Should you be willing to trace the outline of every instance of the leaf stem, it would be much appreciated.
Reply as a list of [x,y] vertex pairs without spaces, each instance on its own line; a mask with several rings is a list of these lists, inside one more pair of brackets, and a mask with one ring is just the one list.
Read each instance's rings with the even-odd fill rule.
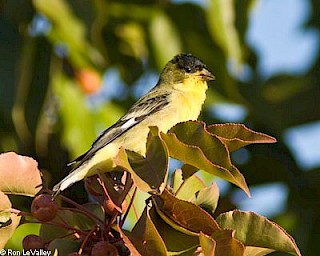
[[102,220],[98,217],[90,212],[88,209],[81,205],[66,197],[60,194],[61,199],[68,203],[73,205],[76,208],[71,208],[71,209],[81,213],[85,215],[91,219],[98,224],[100,224],[102,226],[106,225],[105,224],[103,220]]

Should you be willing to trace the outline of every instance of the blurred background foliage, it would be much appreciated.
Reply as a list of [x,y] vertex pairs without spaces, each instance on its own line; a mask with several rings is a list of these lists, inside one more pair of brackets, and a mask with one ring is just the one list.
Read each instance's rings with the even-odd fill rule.
[[[285,52],[278,52],[304,68],[291,71],[284,65],[270,73],[263,67],[264,57],[251,39],[248,31],[254,24],[254,14],[263,0],[209,0],[205,1],[161,0],[54,0],[1,0],[0,8],[0,152],[11,151],[34,157],[43,171],[49,188],[66,174],[66,163],[86,150],[98,134],[121,116],[134,101],[154,85],[164,64],[179,52],[189,52],[199,57],[217,77],[211,85],[201,118],[208,123],[221,122],[241,122],[256,130],[275,136],[279,141],[275,145],[254,145],[235,153],[233,157],[244,174],[254,197],[249,200],[233,186],[217,181],[222,191],[219,209],[225,211],[236,207],[247,210],[254,210],[276,221],[294,237],[303,255],[320,255],[320,171],[319,123],[320,117],[319,99],[320,95],[319,74],[320,62],[319,39],[312,47],[312,60],[308,66],[298,54],[304,45],[297,44],[297,58]],[[305,19],[299,28],[301,34],[311,30],[319,36],[319,0],[304,0],[305,4],[309,7]],[[276,49],[276,30],[283,25],[276,9],[273,13],[259,12],[271,27],[260,27],[260,34],[267,34],[263,43],[272,45]],[[77,184],[66,192],[73,198],[85,198],[82,184]],[[302,156],[318,153],[318,161],[311,165],[301,163]],[[25,201],[17,200],[16,208],[28,207]],[[293,5],[287,4],[286,11],[288,16]],[[290,32],[283,36],[290,38]]]

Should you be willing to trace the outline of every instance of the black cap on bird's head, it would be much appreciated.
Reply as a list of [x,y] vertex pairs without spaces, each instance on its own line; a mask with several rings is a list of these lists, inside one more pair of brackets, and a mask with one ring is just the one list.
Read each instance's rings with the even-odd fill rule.
[[173,77],[174,80],[181,80],[186,78],[190,75],[194,75],[205,81],[214,80],[215,78],[208,69],[207,69],[205,64],[200,60],[196,57],[191,54],[182,53],[177,55],[166,65],[162,74],[166,76]]
[[184,69],[187,73],[193,73],[201,70],[206,67],[204,63],[194,56],[190,54],[186,54],[182,53],[184,54],[179,54],[174,57],[171,61],[172,63],[177,65],[180,69]]

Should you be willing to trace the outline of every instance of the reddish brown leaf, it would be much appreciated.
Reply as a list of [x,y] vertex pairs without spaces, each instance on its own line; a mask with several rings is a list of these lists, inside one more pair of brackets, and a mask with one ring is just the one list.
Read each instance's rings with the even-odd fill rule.
[[274,143],[277,141],[274,137],[258,132],[252,130],[246,127],[245,125],[241,124],[228,123],[226,124],[214,124],[207,127],[207,130],[211,133],[219,136],[222,141],[227,145],[228,149],[232,152],[242,147],[255,143]]
[[141,216],[131,232],[126,234],[134,246],[139,252],[142,255],[167,255],[167,250],[165,245],[161,237],[151,219],[149,215],[149,211],[146,206]]
[[154,203],[157,211],[162,218],[166,222],[171,226],[179,231],[195,235],[201,232],[210,235],[221,228],[219,226],[216,222],[208,213],[193,203],[178,199],[167,190],[165,189],[161,195],[152,197]]
[[190,165],[226,180],[238,186],[250,196],[250,192],[243,176],[235,166],[231,162],[230,153],[225,145],[219,137],[210,133],[205,129],[205,125],[203,122],[193,121],[187,121],[189,122],[180,123],[170,129],[167,134],[161,133],[161,137],[165,142],[169,150],[169,155],[174,158],[180,160],[186,164]]

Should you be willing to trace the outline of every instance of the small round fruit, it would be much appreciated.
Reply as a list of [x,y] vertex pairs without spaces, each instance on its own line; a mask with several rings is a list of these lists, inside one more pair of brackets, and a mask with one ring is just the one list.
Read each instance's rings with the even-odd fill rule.
[[107,215],[108,213],[109,217],[110,215],[111,217],[114,212],[116,208],[114,203],[113,203],[111,199],[107,198],[106,197],[103,203],[103,207]]
[[119,254],[116,248],[116,247],[109,243],[105,241],[101,241],[97,243],[93,246],[91,253],[91,256],[119,256]]
[[55,218],[56,215],[58,210],[58,206],[56,201],[51,199],[53,198],[49,195],[45,194],[41,194],[36,197],[33,201],[31,207],[31,212],[34,217],[39,220],[43,222],[46,222],[51,220]]
[[25,237],[24,238],[22,242],[23,249],[26,250],[43,249],[45,247],[45,243],[43,241],[41,237],[31,234],[33,235],[28,235]]

